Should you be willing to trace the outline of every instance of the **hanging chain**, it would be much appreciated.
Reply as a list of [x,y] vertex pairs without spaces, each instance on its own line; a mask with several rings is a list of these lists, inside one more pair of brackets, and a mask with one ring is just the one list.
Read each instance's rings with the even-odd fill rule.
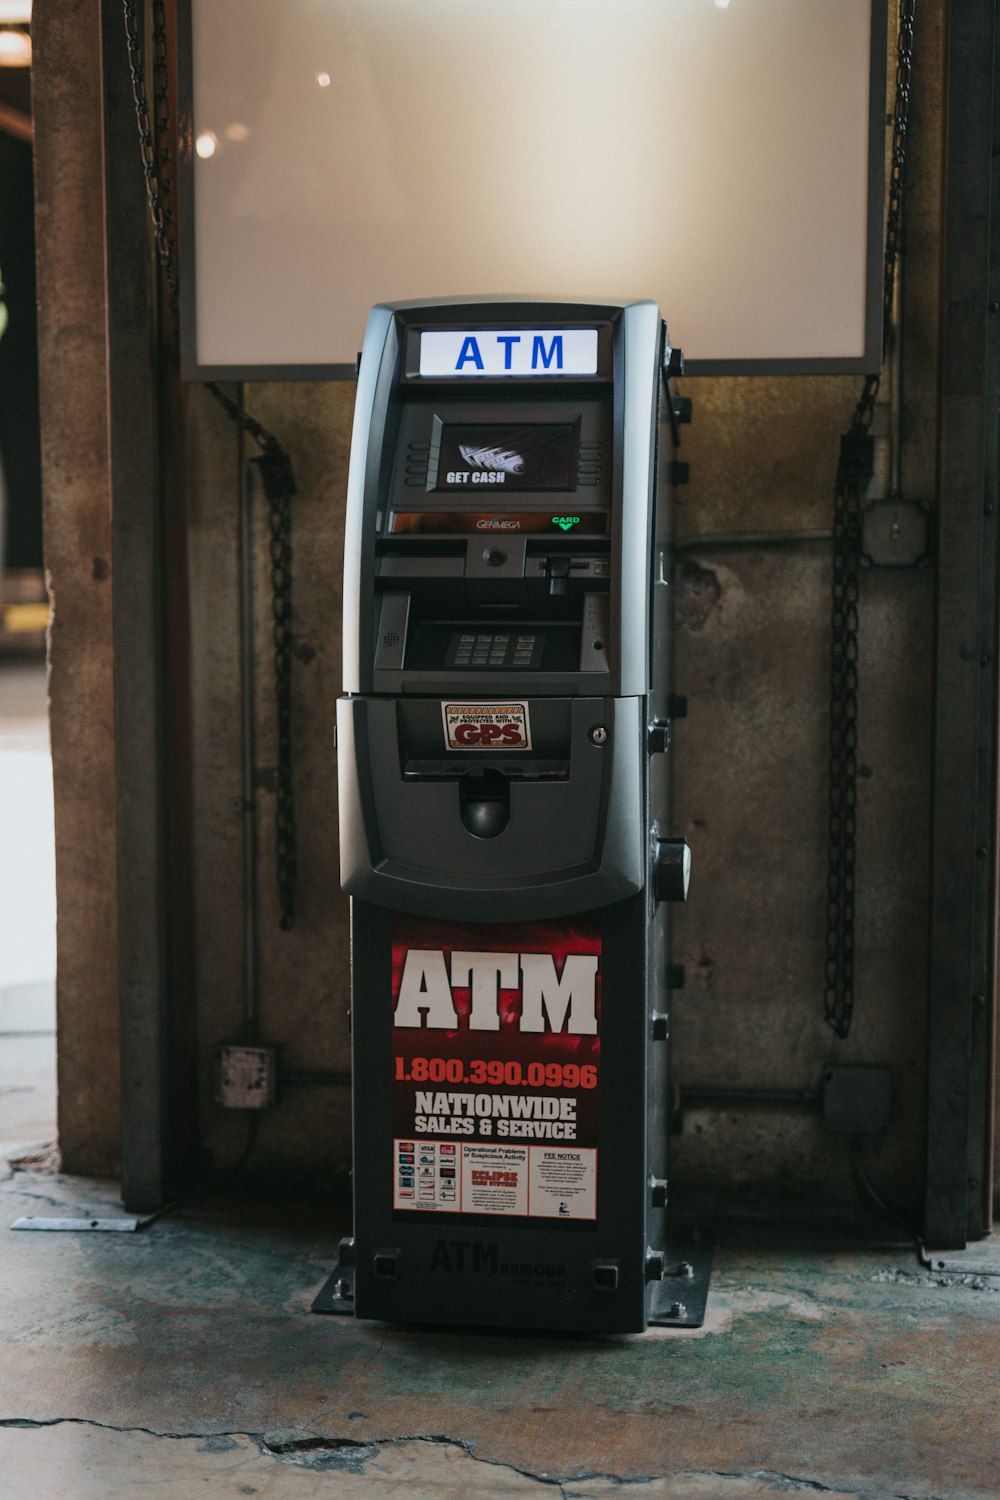
[[[292,498],[297,492],[290,456],[279,440],[216,382],[206,382],[206,387],[242,432],[253,438],[262,451],[252,462],[259,466],[268,507],[275,704],[278,730],[276,785],[276,867],[281,929],[293,926],[297,875],[297,843],[293,789],[292,724],[291,702],[293,642],[292,623]],[[173,310],[177,308],[179,292],[172,198],[173,193],[167,26],[165,0],[154,0],[151,7],[153,115],[149,107],[144,56],[136,0],[123,0],[127,52],[147,199],[158,258]]]
[[162,0],[154,0],[152,10],[153,62],[153,80],[156,129],[155,139],[147,92],[143,45],[135,0],[123,0],[124,18],[129,72],[136,115],[147,200],[159,262],[168,289],[171,305],[176,308],[179,292],[173,231],[173,217],[168,198],[172,185],[169,173],[170,153],[167,143],[170,139],[167,80],[167,46],[165,8]]
[[[870,430],[881,383],[881,374],[867,376],[848,430],[842,437],[835,485],[830,672],[830,739],[826,954],[824,1019],[841,1039],[849,1034],[853,1015],[857,749],[858,745],[858,611],[861,544],[861,501],[873,472],[874,445]],[[900,0],[883,280],[882,359],[884,364],[894,333],[895,274],[901,247],[903,189],[911,79],[915,0]]]
[[277,723],[276,826],[276,863],[281,929],[286,930],[293,926],[297,869],[297,847],[292,768],[292,537],[291,498],[297,491],[288,454],[276,443],[252,461],[259,466],[269,509],[272,626],[275,702]]
[[258,466],[268,507],[274,686],[277,732],[275,799],[275,855],[281,929],[288,931],[294,924],[297,877],[297,835],[294,799],[292,725],[293,612],[292,607],[292,497],[298,493],[290,456],[279,440],[214,381],[205,386],[240,429],[256,441],[262,452],[250,461]]

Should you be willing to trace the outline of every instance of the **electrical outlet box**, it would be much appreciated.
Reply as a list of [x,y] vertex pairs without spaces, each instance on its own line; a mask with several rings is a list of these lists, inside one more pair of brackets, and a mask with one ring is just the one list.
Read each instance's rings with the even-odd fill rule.
[[216,1049],[215,1102],[225,1108],[245,1110],[262,1110],[274,1105],[277,1095],[277,1050],[273,1047],[224,1044]]
[[891,499],[876,500],[862,511],[862,556],[869,565],[880,567],[893,566],[914,567],[927,561],[929,544],[929,525],[927,509],[918,503]]
[[891,1071],[887,1067],[863,1065],[854,1066],[828,1065],[823,1072],[822,1104],[824,1128],[830,1132],[863,1135],[881,1135],[889,1126],[891,1110]]

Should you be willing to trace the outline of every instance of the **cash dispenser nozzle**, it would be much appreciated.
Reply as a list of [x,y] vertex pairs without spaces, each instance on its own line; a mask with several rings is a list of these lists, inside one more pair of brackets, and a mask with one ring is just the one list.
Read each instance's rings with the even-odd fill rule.
[[459,785],[460,815],[465,828],[477,838],[493,838],[502,832],[509,822],[510,810],[509,780],[504,774],[489,767],[481,771],[471,771],[461,778]]

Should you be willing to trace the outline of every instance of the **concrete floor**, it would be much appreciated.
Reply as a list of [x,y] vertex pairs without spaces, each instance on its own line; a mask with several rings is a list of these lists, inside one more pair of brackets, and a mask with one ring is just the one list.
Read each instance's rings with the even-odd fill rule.
[[31,1233],[7,1228],[20,1216],[121,1215],[115,1185],[9,1168],[0,1188],[0,1273],[6,1292],[0,1314],[0,1490],[6,1497],[53,1493],[79,1500],[130,1500],[136,1495],[378,1496],[475,1496],[656,1497],[714,1500],[819,1491],[848,1496],[985,1500],[1000,1493],[997,1361],[1000,1348],[1000,1275],[922,1270],[909,1247],[872,1238],[874,1224],[723,1222],[706,1326],[611,1340],[392,1327],[313,1315],[309,1306],[330,1268],[345,1214],[319,1205],[200,1199],[135,1233]]
[[1000,1495],[1000,1426],[997,1377],[1000,1323],[1000,1245],[980,1247],[933,1273],[921,1267],[910,1247],[860,1212],[854,1221],[722,1221],[705,1328],[610,1340],[386,1327],[310,1313],[349,1220],[343,1205],[199,1198],[135,1233],[14,1232],[8,1226],[26,1217],[122,1217],[116,1183],[60,1176],[55,1169],[50,864],[42,674],[20,663],[0,668],[0,826],[5,831],[0,950],[0,1498],[56,1494],[70,1500],[253,1495],[265,1500],[407,1496],[407,1500],[560,1495],[569,1500],[743,1500],[801,1492],[917,1500],[983,1500]]

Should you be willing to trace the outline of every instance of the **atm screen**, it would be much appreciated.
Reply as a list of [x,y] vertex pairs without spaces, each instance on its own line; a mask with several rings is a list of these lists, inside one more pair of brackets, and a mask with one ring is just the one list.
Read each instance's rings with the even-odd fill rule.
[[433,486],[436,491],[473,493],[502,487],[505,491],[571,491],[575,484],[577,422],[522,425],[483,423],[472,425],[443,423],[440,429],[440,442],[436,481]]

